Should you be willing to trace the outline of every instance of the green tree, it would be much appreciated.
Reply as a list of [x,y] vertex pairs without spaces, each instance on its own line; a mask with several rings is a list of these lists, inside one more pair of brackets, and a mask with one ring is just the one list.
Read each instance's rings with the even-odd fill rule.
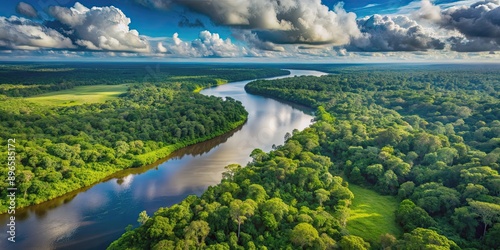
[[339,243],[340,248],[344,250],[367,250],[371,247],[369,243],[364,241],[362,237],[352,235],[348,235],[342,237]]
[[258,203],[262,202],[268,198],[269,197],[266,192],[264,188],[261,185],[257,184],[253,184],[249,186],[248,191],[248,198],[252,199]]
[[123,156],[126,155],[130,148],[129,144],[123,141],[117,141],[116,143],[115,150],[117,159],[118,158]]
[[197,247],[197,248],[201,249],[204,245],[205,243],[205,239],[208,235],[210,231],[210,229],[209,225],[206,221],[200,220],[196,220],[198,221],[192,221],[189,225],[189,226],[184,229],[186,241],[191,240],[195,242]]
[[453,163],[454,159],[458,157],[459,156],[458,153],[457,149],[448,147],[444,147],[437,150],[437,160],[446,163],[447,165],[451,165]]
[[370,166],[366,167],[366,172],[368,175],[368,179],[371,183],[375,183],[382,175],[384,172],[384,168],[382,164],[374,164],[372,165],[368,165]]
[[143,211],[139,213],[139,219],[138,217],[137,222],[139,222],[139,224],[144,225],[145,222],[149,220],[149,216],[147,212],[146,211],[146,210]]
[[152,250],[159,250],[170,249],[174,249],[175,247],[175,242],[170,240],[161,240],[152,247]]
[[261,162],[261,161],[266,159],[267,158],[267,154],[263,151],[260,149],[256,148],[251,152],[250,157],[256,162]]
[[462,194],[462,198],[466,199],[470,198],[471,199],[476,199],[480,196],[483,195],[488,194],[489,191],[483,186],[479,184],[476,184],[468,183],[465,189]]
[[473,239],[475,235],[477,226],[479,224],[476,218],[478,215],[471,211],[471,206],[466,207],[460,207],[455,209],[452,218],[451,216],[452,222],[456,229],[460,234],[463,237],[467,239]]
[[485,244],[493,249],[498,249],[500,246],[500,240],[499,242],[500,236],[500,223],[497,223],[489,230],[484,238],[484,241],[483,241]]
[[322,188],[315,191],[315,193],[316,197],[320,204],[321,207],[323,203],[324,202],[328,200],[329,200],[330,192]]
[[379,181],[379,185],[382,187],[382,191],[388,193],[394,193],[398,187],[399,186],[398,179],[397,175],[391,170],[387,170]]
[[497,219],[500,214],[500,205],[486,202],[476,201],[472,200],[468,202],[471,207],[472,207],[474,212],[478,214],[482,221],[484,225],[483,234],[483,236],[486,235],[486,231],[488,226],[492,225]]
[[409,181],[402,184],[401,185],[398,191],[398,197],[401,199],[405,199],[412,195],[413,191],[414,191],[415,185],[412,181]]
[[444,236],[439,234],[433,230],[420,228],[416,228],[409,233],[405,233],[402,239],[397,244],[397,249],[413,250],[430,249],[460,249],[456,243],[450,240]]
[[386,250],[390,250],[396,244],[397,240],[394,236],[388,233],[385,234],[380,236],[380,244],[382,248],[382,249]]
[[408,232],[418,227],[430,227],[435,225],[437,223],[429,215],[425,210],[417,206],[409,199],[404,199],[400,204],[396,212],[396,221],[403,227],[404,231]]
[[153,222],[149,228],[147,228],[147,232],[150,237],[154,239],[161,238],[166,238],[174,234],[173,230],[174,226],[170,223],[170,219],[162,216],[154,216],[152,219]]
[[335,119],[331,114],[327,112],[323,106],[319,106],[317,109],[316,113],[316,117],[315,120],[319,121],[323,121],[328,123],[332,123],[336,120]]
[[290,236],[290,240],[296,245],[300,246],[300,248],[308,247],[312,247],[314,243],[314,241],[318,239],[319,237],[318,231],[314,228],[311,224],[302,222],[296,225],[293,229]]
[[19,188],[20,191],[23,192],[23,198],[26,198],[28,190],[31,186],[32,185],[31,180],[35,177],[33,173],[29,170],[23,170],[19,176],[20,183],[18,184]]
[[277,198],[273,198],[266,201],[262,204],[259,206],[261,206],[261,210],[263,213],[267,212],[271,214],[275,217],[278,222],[282,220],[284,216],[288,213],[289,209],[288,205],[281,200],[283,199]]
[[241,165],[237,164],[230,164],[223,168],[226,170],[223,174],[222,173],[223,179],[232,181],[235,174],[241,169]]
[[244,201],[238,200],[240,199],[234,199],[230,204],[230,215],[234,222],[235,221],[238,225],[238,232],[237,237],[239,240],[239,237],[241,229],[241,225],[248,217],[253,216],[254,213],[257,206],[257,203],[251,199],[248,199]]

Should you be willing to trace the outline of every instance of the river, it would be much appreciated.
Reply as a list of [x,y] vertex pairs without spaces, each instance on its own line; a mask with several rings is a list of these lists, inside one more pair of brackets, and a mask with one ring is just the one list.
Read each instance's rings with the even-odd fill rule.
[[[0,215],[0,222],[2,226],[0,249],[20,249],[24,250],[65,249],[77,250],[84,249],[104,249],[113,241],[123,234],[127,225],[138,226],[137,218],[139,213],[145,209],[150,216],[159,208],[173,205],[192,194],[200,195],[209,186],[219,183],[225,166],[232,163],[237,163],[243,166],[250,160],[249,155],[254,148],[259,148],[267,152],[271,150],[273,144],[278,145],[283,144],[285,133],[297,129],[301,130],[310,125],[312,117],[307,110],[298,106],[246,93],[244,87],[250,80],[230,83],[201,91],[200,94],[224,97],[229,96],[241,102],[249,113],[248,120],[243,126],[229,133],[211,140],[187,147],[154,164],[120,172],[100,183],[71,193],[48,202],[22,209],[18,209],[16,217],[16,243],[7,242],[6,225],[8,219],[7,215]],[[291,75],[276,77],[270,79],[304,75],[325,75],[325,73],[307,70],[290,70]]]

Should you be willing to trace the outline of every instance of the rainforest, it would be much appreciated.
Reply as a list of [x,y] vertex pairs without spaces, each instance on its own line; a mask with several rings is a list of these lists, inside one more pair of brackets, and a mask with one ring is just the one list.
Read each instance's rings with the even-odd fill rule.
[[[134,229],[129,228],[120,239],[112,243],[108,249],[251,249],[423,249],[495,249],[499,247],[500,220],[500,178],[498,174],[500,159],[500,114],[498,65],[463,65],[343,66],[316,65],[304,67],[318,69],[332,74],[319,77],[306,76],[269,80],[257,80],[245,86],[247,92],[301,104],[316,109],[314,123],[309,128],[284,135],[286,142],[268,153],[256,148],[251,154],[252,160],[247,166],[232,164],[227,166],[220,184],[210,187],[201,196],[190,196],[178,204],[160,209],[153,214],[141,213],[138,218],[140,226]],[[373,220],[380,222],[378,226],[368,227]],[[380,210],[394,211],[386,213]]]

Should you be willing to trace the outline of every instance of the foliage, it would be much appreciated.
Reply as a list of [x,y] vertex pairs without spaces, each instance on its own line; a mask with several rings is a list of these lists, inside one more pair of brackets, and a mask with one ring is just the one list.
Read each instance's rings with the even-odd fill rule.
[[[269,81],[261,80],[249,84],[245,87],[248,92],[285,100],[317,108],[315,123],[305,130],[285,135],[286,143],[267,153],[255,149],[251,155],[253,161],[245,167],[229,165],[220,184],[210,188],[200,197],[190,196],[179,204],[159,210],[141,226],[126,233],[110,245],[110,249],[180,248],[185,247],[216,249],[284,249],[298,247],[317,249],[362,249],[383,247],[401,249],[448,249],[497,247],[500,182],[499,167],[500,161],[500,78],[497,65],[465,66],[403,66],[357,67],[303,65],[323,69],[336,74],[320,77],[295,77]],[[245,114],[235,100],[201,97],[195,93],[200,87],[221,84],[219,73],[229,75],[228,80],[233,80],[242,70],[224,69],[216,74],[215,69],[205,69],[210,80],[200,76],[178,76],[191,65],[164,78],[138,86],[132,85],[127,93],[117,100],[99,104],[61,108],[56,111],[59,116],[77,117],[86,123],[73,124],[69,118],[52,118],[53,111],[34,106],[26,106],[7,97],[1,97],[16,104],[15,119],[8,119],[4,112],[1,120],[6,128],[19,127],[24,130],[19,135],[40,135],[45,129],[50,137],[31,137],[33,144],[20,145],[23,159],[21,171],[22,187],[28,199],[44,196],[44,192],[61,179],[86,180],[88,166],[110,172],[131,162],[140,165],[157,157],[156,151],[176,143],[192,142],[218,131],[224,131],[231,122],[240,121]],[[380,231],[377,236],[349,234],[346,227],[350,212],[359,209],[346,181],[340,176],[361,187],[375,190],[381,194],[394,196],[388,210],[395,210],[395,221],[404,231],[403,237],[397,232]],[[43,92],[54,86],[37,85],[32,82],[20,87],[4,86],[1,93],[10,96],[29,96],[28,88]],[[37,67],[21,69],[39,74]],[[37,164],[43,164],[44,168],[32,168]],[[56,74],[65,75],[59,67]],[[82,128],[77,134],[71,128]],[[85,115],[90,108],[92,117]],[[53,129],[50,124],[61,124]],[[395,196],[401,200],[398,207]],[[60,88],[70,88],[62,83]],[[195,226],[204,230],[195,231]]]
[[[312,152],[316,147],[310,147],[318,138],[309,136],[307,128],[304,132],[294,133],[285,144],[268,153],[256,150],[252,153],[254,160],[244,168],[235,164],[227,166],[221,183],[208,189],[201,197],[191,196],[180,203],[169,208],[160,208],[154,216],[143,225],[126,233],[119,239],[110,245],[108,249],[125,249],[135,247],[146,249],[162,244],[190,244],[183,235],[194,221],[205,221],[210,229],[203,243],[201,236],[192,241],[198,246],[205,245],[206,249],[219,248],[226,245],[232,249],[260,248],[269,249],[289,248],[318,249],[331,249],[337,246],[343,237],[342,233],[345,229],[346,212],[353,196],[342,178],[331,174],[332,164],[329,158]],[[346,244],[368,246],[361,238],[347,238],[342,241]],[[161,220],[164,224],[154,224],[155,220]],[[150,234],[157,231],[164,234]]]
[[397,244],[396,248],[399,249],[417,250],[424,249],[453,249],[451,250],[461,249],[454,242],[448,239],[444,236],[439,234],[433,230],[420,228],[416,228],[410,233],[405,233],[403,237]]
[[[22,195],[15,200],[18,208],[42,202],[97,182],[117,171],[152,163],[178,149],[225,133],[246,122],[247,113],[240,102],[230,98],[207,97],[192,91],[198,88],[206,88],[218,83],[249,78],[279,75],[285,72],[273,69],[248,69],[236,67],[216,68],[201,66],[172,65],[156,69],[151,74],[151,64],[71,64],[18,64],[0,64],[0,93],[7,95],[0,98],[0,143],[5,146],[8,138],[16,138],[16,169],[18,174],[16,182]],[[82,98],[87,100],[88,94],[97,94],[96,103],[81,103]],[[2,150],[0,165],[7,165],[7,150]],[[0,213],[7,211],[7,199],[1,199],[0,204]],[[0,196],[7,197],[6,182],[2,182]],[[0,174],[3,180],[7,178],[8,168],[1,168]],[[30,96],[44,93],[41,97],[17,98],[7,96]],[[55,100],[61,97],[68,98],[61,103]],[[111,99],[104,101],[110,93],[115,96]],[[115,91],[125,92],[116,97]],[[101,85],[107,83],[115,85]]]
[[259,80],[248,84],[245,88],[250,93],[281,99],[317,108],[316,121],[309,132],[319,137],[317,152],[330,157],[335,166],[332,170],[337,174],[346,176],[350,182],[374,189],[383,194],[397,195],[402,202],[396,212],[396,220],[406,232],[411,232],[417,228],[429,228],[457,242],[462,247],[481,247],[497,220],[487,215],[490,207],[478,204],[500,204],[500,177],[498,173],[500,161],[500,77],[498,65],[455,65],[411,66],[405,65],[353,66],[311,65],[306,67],[328,71],[336,74],[319,77],[304,76],[274,80]]
[[370,244],[364,241],[363,238],[356,236],[353,235],[343,236],[339,243],[339,245],[341,249],[350,250],[367,250],[370,248]]

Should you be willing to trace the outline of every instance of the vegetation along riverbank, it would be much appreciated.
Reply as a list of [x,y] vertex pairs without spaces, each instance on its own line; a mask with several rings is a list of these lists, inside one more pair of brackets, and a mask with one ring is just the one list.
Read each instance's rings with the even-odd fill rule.
[[[225,82],[282,75],[289,73],[278,69],[250,69],[236,66],[222,67],[187,65],[141,64],[87,64],[83,63],[63,64],[13,64],[0,65],[0,128],[0,136],[3,146],[9,138],[16,138],[16,185],[18,194],[16,202],[18,208],[40,203],[72,191],[98,182],[113,173],[127,168],[149,164],[182,147],[212,138],[232,130],[245,122],[247,113],[239,101],[205,96],[194,91]],[[8,206],[6,198],[0,201],[0,213],[6,212]],[[7,167],[0,170],[1,179],[7,179]],[[7,151],[2,151],[1,164],[6,165]],[[6,182],[2,182],[2,198],[7,196]]]
[[[195,248],[218,249],[419,249],[423,248],[456,249],[465,248],[494,249],[499,247],[500,229],[500,178],[498,174],[500,155],[500,89],[497,65],[460,65],[344,66],[315,66],[315,69],[336,74],[320,77],[295,77],[269,81],[261,80],[247,84],[246,91],[256,94],[263,94],[317,108],[315,123],[308,128],[286,136],[286,142],[267,154],[256,148],[251,155],[253,161],[245,167],[229,164],[220,184],[210,188],[199,197],[190,196],[181,203],[168,208],[162,208],[149,216],[143,212],[139,217],[140,227],[128,231],[119,239],[110,245],[108,249],[174,249]],[[395,224],[367,232],[359,229],[358,216],[374,215],[365,205],[376,206],[378,210],[389,205],[379,220],[374,216],[362,222],[370,227],[378,221],[391,220]],[[380,197],[367,198],[366,188],[375,190]]]

